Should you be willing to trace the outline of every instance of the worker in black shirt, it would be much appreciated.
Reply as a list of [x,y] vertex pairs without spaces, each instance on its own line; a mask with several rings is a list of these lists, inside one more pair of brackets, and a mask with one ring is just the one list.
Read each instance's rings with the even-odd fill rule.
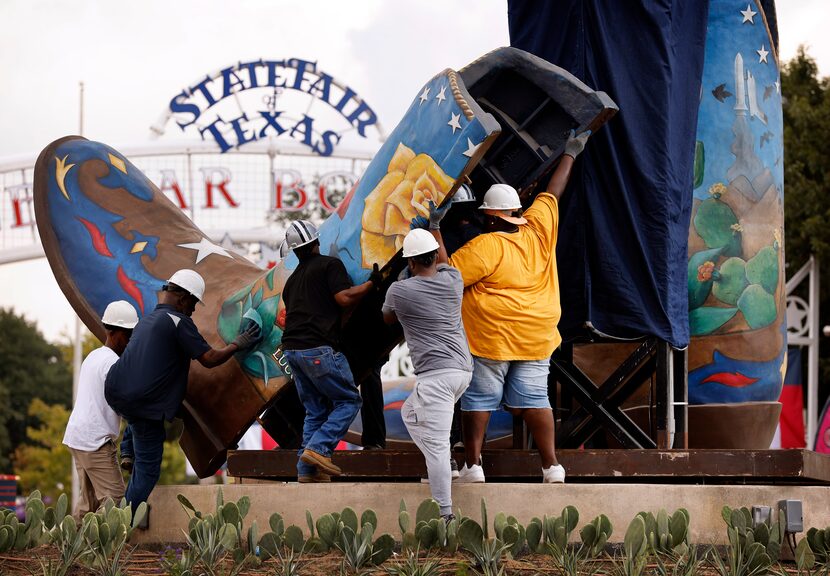
[[331,462],[332,452],[347,430],[361,406],[361,397],[353,378],[347,359],[341,351],[340,339],[342,312],[356,304],[380,282],[380,274],[375,266],[369,281],[354,287],[342,262],[336,258],[319,254],[318,229],[308,221],[293,221],[286,232],[286,242],[300,262],[286,282],[282,293],[286,308],[285,330],[282,339],[284,354],[291,368],[297,391],[306,411],[298,468],[298,481],[303,482],[327,482],[332,475],[341,475],[341,469]]

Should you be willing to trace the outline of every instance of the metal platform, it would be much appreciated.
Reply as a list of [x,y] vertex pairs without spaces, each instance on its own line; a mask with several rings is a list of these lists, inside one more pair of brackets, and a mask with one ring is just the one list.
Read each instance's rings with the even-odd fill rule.
[[[678,450],[629,449],[625,450],[557,450],[558,460],[567,469],[567,483],[654,483],[677,484],[766,484],[830,485],[830,456],[806,450]],[[387,482],[410,481],[426,474],[424,459],[418,451],[374,450],[370,451],[338,451],[332,459],[345,473],[338,480],[347,482],[381,480]],[[228,470],[230,475],[245,481],[260,480],[292,481],[296,479],[297,452],[292,450],[253,451],[239,450],[228,452]],[[483,450],[482,459],[487,482],[540,482],[541,474],[538,454],[533,450],[497,449]],[[454,455],[460,462],[464,455],[457,451]]]

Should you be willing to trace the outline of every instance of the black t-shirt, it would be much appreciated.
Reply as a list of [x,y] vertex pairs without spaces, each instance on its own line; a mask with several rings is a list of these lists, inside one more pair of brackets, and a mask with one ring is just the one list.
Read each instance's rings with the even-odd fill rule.
[[341,309],[334,298],[335,294],[351,287],[352,283],[343,264],[338,258],[315,254],[302,261],[292,273],[284,286],[283,297],[286,308],[285,330],[282,339],[282,347],[289,350],[303,350],[328,345],[336,350],[340,349],[341,317]]
[[211,348],[201,335],[191,318],[179,312],[172,306],[160,303],[151,313],[142,318],[134,330],[129,343],[117,362],[110,369],[105,380],[105,398],[113,409],[128,418],[164,419],[171,420],[179,409],[186,392],[188,375],[191,359],[199,358]]

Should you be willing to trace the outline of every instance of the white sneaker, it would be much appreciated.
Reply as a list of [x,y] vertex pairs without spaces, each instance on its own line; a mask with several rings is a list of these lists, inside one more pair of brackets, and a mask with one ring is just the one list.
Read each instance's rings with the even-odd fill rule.
[[459,472],[459,476],[455,483],[485,483],[485,478],[482,465],[473,465],[468,468],[466,462]]
[[459,477],[459,470],[456,462],[454,458],[451,457],[450,461],[451,467],[451,476],[453,481],[457,480]]
[[563,466],[557,464],[550,467],[546,469],[542,469],[543,475],[543,483],[564,483],[565,479],[565,470]]

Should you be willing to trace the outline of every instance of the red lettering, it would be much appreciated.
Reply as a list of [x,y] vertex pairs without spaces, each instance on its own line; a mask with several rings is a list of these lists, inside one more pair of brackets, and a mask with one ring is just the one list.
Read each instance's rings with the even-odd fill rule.
[[[216,208],[214,201],[213,193],[214,189],[218,190],[224,197],[230,207],[234,208],[238,207],[238,203],[233,199],[226,186],[231,182],[231,173],[229,169],[218,167],[199,168],[204,175],[206,202],[203,208],[207,209]],[[216,173],[220,178],[219,182],[214,180]]]
[[337,206],[349,190],[353,187],[357,180],[356,175],[343,171],[333,171],[320,176],[318,183],[318,193],[319,201],[326,211],[330,212],[334,212]]
[[[308,202],[308,196],[303,187],[302,176],[299,171],[291,169],[274,170],[274,177],[275,194],[274,201],[272,205],[272,210],[298,211],[303,209]],[[284,196],[286,193],[291,196],[293,201],[285,202]]]
[[28,227],[34,226],[31,211],[31,204],[32,200],[31,193],[31,183],[23,183],[16,185],[10,186],[5,189],[9,191],[12,204],[12,209],[14,220],[13,228]]
[[160,191],[164,193],[171,191],[175,194],[179,207],[185,211],[188,207],[186,201],[182,193],[176,177],[175,171],[171,169],[161,169],[162,180],[159,186]]

